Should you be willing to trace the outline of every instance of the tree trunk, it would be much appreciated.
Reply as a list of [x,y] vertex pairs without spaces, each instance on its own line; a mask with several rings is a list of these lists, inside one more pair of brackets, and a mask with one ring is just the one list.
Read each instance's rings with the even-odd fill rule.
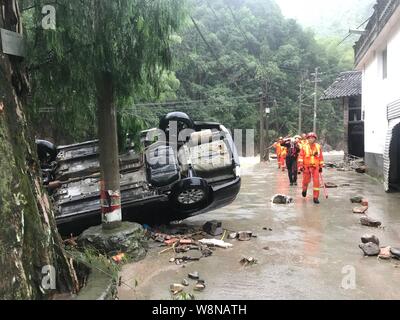
[[[34,141],[28,131],[28,127],[24,112],[25,96],[29,89],[26,75],[22,70],[22,58],[5,55],[0,49],[0,228],[0,299],[46,299],[56,292],[77,292],[78,285],[71,261],[66,256],[56,226],[54,217],[48,197],[43,191],[40,177],[40,173]],[[21,22],[17,0],[0,0],[0,28],[22,33]],[[55,271],[56,281],[49,284],[48,279],[53,276]],[[50,270],[50,274],[42,274]]]
[[110,229],[120,226],[122,220],[121,209],[120,184],[120,176],[118,150],[117,124],[116,109],[114,99],[114,93],[112,76],[106,72],[99,72],[96,81],[98,112],[98,129],[100,152],[100,162],[102,182],[101,183],[101,194],[102,218],[103,228]]

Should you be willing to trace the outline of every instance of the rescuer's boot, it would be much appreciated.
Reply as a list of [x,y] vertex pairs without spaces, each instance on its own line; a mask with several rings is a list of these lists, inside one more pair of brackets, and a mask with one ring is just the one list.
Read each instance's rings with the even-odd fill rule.
[[318,198],[314,198],[314,204],[320,204],[320,202]]
[[307,196],[307,190],[306,190],[302,192],[302,195],[305,199]]

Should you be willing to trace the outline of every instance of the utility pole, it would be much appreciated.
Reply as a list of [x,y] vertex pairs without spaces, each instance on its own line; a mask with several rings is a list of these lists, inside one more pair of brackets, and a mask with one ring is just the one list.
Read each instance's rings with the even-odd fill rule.
[[303,76],[300,83],[300,88],[299,93],[300,91],[299,98],[299,117],[298,132],[300,136],[302,133],[302,107],[303,101],[302,97],[303,93]]
[[269,161],[270,157],[269,156],[269,147],[270,143],[269,138],[269,118],[270,110],[268,107],[268,82],[266,79],[265,84],[263,97],[264,107],[265,121],[266,135],[266,139],[265,146],[264,150],[266,150],[264,161],[270,162]]
[[262,91],[259,96],[260,96],[259,116],[260,118],[260,162],[263,162],[264,160],[265,143],[264,140],[264,115],[265,111],[264,104],[264,92]]
[[319,75],[320,75],[319,71],[319,67],[315,68],[315,73],[312,74],[313,77],[314,75],[314,112],[313,131],[316,132],[317,132],[317,118],[318,100],[318,83],[321,82],[321,79],[319,79]]
[[[260,94],[260,111],[259,109],[260,115],[260,161],[262,162],[269,161],[269,123],[268,94],[267,89],[268,91],[268,82],[266,79],[262,85],[262,91]],[[266,130],[266,135],[265,133]]]

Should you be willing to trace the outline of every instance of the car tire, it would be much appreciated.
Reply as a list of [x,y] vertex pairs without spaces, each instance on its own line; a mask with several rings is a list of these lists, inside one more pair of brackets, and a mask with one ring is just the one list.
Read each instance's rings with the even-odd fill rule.
[[35,140],[38,154],[39,161],[42,163],[46,163],[48,164],[56,160],[57,154],[57,147],[52,143],[48,141],[44,140]]
[[[188,129],[194,129],[195,125],[193,121],[186,113],[180,112],[173,112],[166,115],[160,120],[159,127],[162,130],[167,133],[168,131],[169,126],[170,122],[175,121],[179,124],[177,126],[182,125]],[[179,127],[178,130],[179,132]]]
[[174,208],[181,212],[190,212],[200,210],[204,208],[209,204],[210,196],[210,189],[208,183],[203,179],[196,177],[191,177],[180,181],[175,184],[170,195],[170,201]]

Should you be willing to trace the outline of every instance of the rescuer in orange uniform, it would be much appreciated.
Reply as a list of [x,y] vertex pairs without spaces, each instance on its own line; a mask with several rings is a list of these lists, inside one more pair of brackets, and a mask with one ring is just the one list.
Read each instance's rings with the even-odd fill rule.
[[281,155],[282,147],[281,145],[283,141],[283,137],[280,137],[273,145],[272,147],[275,148],[277,157],[278,165],[278,169],[282,168],[281,167]]
[[307,135],[308,143],[304,145],[300,152],[299,161],[299,168],[303,173],[303,191],[302,193],[303,197],[307,196],[308,187],[312,178],[313,182],[313,196],[315,204],[319,204],[320,186],[320,174],[322,172],[324,165],[323,151],[321,145],[315,142],[318,138],[316,134],[312,132]]
[[286,160],[288,152],[288,150],[286,146],[285,145],[285,140],[282,139],[281,142],[281,148],[280,157],[278,161],[280,162],[280,167],[282,170],[284,172],[286,168]]

